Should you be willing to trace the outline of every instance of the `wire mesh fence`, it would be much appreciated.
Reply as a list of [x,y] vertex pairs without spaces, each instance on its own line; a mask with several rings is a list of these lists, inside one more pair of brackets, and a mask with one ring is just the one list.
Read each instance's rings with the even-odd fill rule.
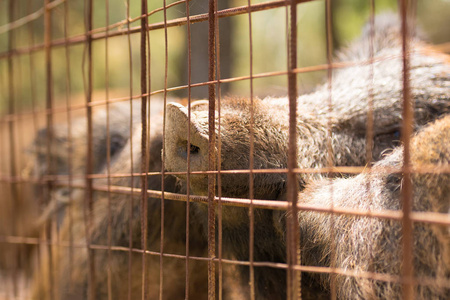
[[431,33],[430,16],[445,27],[450,9],[448,2],[380,1],[212,1],[93,1],[43,0],[0,2],[0,189],[0,299],[414,299],[447,299],[450,295],[450,201],[449,132],[450,64],[446,30],[430,34],[437,46],[425,41],[418,22]]

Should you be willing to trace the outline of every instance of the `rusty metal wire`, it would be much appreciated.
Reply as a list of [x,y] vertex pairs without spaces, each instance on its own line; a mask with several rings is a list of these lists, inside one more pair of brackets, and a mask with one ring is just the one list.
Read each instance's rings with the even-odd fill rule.
[[[409,17],[408,15],[410,2],[403,0],[400,3],[402,43],[403,83],[403,105],[402,118],[403,120],[401,138],[404,149],[403,167],[410,166],[411,162],[411,156],[410,143],[412,131],[413,117],[413,111],[411,99],[410,80],[410,64],[409,41],[410,37],[409,26]],[[402,296],[406,299],[414,299],[414,286],[410,282],[413,276],[413,224],[410,216],[412,209],[412,199],[413,191],[411,179],[411,173],[407,170],[403,170],[402,192],[401,196],[403,217],[402,215],[402,247],[403,253],[402,260]]]
[[[148,208],[147,200],[148,176],[141,176],[141,183],[142,189],[140,206],[141,212],[141,247],[144,251],[142,258],[142,299],[144,300],[148,298],[146,258],[145,252],[147,249],[147,206]],[[147,113],[147,108],[148,96],[142,96],[141,103],[141,122],[142,126],[141,143],[141,173],[147,173],[149,166],[149,162],[148,143],[147,138],[148,134]],[[147,86],[148,82],[147,75],[147,46],[148,32],[146,29],[148,26],[148,18],[141,18],[141,47],[140,51],[141,63],[141,94],[143,95],[147,94],[148,87]],[[148,9],[146,0],[142,0],[141,5],[141,10],[143,16],[147,13]]]
[[[328,66],[333,64],[333,57],[332,55],[333,49],[332,23],[331,0],[326,0],[325,4],[326,30],[326,57]],[[327,166],[331,168],[335,164],[332,143],[332,122],[331,118],[328,118],[327,127]],[[330,260],[332,266],[336,265],[336,260],[337,252],[336,254],[335,225],[335,215],[332,213],[329,228],[331,240],[330,239],[331,247]],[[328,68],[327,71],[327,89],[328,97],[327,101],[328,105],[328,111],[330,114],[333,110],[333,90],[332,69]],[[333,300],[337,300],[336,279],[335,273],[330,275],[330,290],[331,294],[330,298]],[[334,195],[333,186],[331,186],[330,196],[331,210],[334,210]],[[326,174],[330,182],[332,181],[330,174]]]
[[87,67],[87,73],[85,69],[84,70],[87,74],[84,73],[85,79],[85,90],[87,109],[86,113],[87,119],[87,131],[86,168],[85,172],[86,176],[86,185],[83,212],[85,225],[86,237],[86,242],[88,254],[88,271],[89,275],[88,290],[88,299],[93,300],[96,298],[96,271],[97,273],[95,261],[96,257],[96,252],[89,247],[93,230],[93,207],[94,203],[92,186],[93,184],[93,180],[87,176],[93,173],[94,154],[93,153],[93,124],[92,107],[88,106],[89,103],[93,102],[93,60],[92,53],[93,43],[91,31],[93,27],[93,0],[88,0],[88,1],[85,7],[85,28],[86,32],[85,37],[85,55]]
[[[44,46],[45,54],[46,88],[46,108],[48,111],[52,111],[54,105],[53,92],[53,85],[52,62],[51,48],[50,44],[52,39],[52,30],[51,32],[52,20],[50,10],[46,9],[44,13]],[[46,159],[48,166],[47,174],[54,174],[54,163],[51,157],[51,145],[53,138],[53,115],[50,113],[46,115],[46,127],[48,130],[46,138]],[[48,267],[51,272],[49,272],[50,300],[52,300],[56,297],[55,292],[55,279],[52,272],[56,266],[52,260],[48,260]],[[50,221],[46,229],[46,233],[50,240],[55,240],[51,230]],[[51,193],[52,189],[52,182],[48,181],[47,184],[47,193]],[[50,257],[52,257],[54,250],[50,244],[47,249]],[[46,0],[44,4],[48,5],[51,1]]]
[[[185,295],[186,299],[189,299],[190,285],[190,274],[189,270],[190,248],[190,193],[191,162],[191,158],[190,151],[187,151],[186,186],[187,184],[186,193],[186,250],[185,275],[186,279],[185,284]],[[187,64],[188,80],[187,84],[188,94],[188,107],[191,107],[191,102],[192,66],[191,68],[192,60],[192,53],[190,13],[189,5],[186,5],[186,16],[187,24],[186,22],[187,33]],[[187,133],[187,144],[190,145],[191,143],[191,133],[190,129]],[[191,122],[191,111],[189,108],[188,113],[188,122]]]
[[[215,38],[217,22],[217,4],[216,0],[209,0],[208,13],[208,57],[209,61],[208,76],[208,80],[211,82],[215,81],[216,75],[216,36]],[[210,259],[215,258],[216,248],[216,237],[215,222],[216,224],[214,199],[215,195],[216,177],[212,174],[208,174],[208,227],[207,231],[208,243],[208,256]],[[209,137],[208,160],[208,170],[211,171],[215,170],[216,160],[215,148],[216,142],[215,123],[216,85],[211,83],[208,87],[209,103],[208,112],[208,129]],[[208,263],[208,299],[215,299],[215,264],[211,259]]]
[[[207,86],[214,84],[230,83],[252,79],[256,79],[280,76],[285,76],[289,73],[286,71],[271,71],[273,72],[258,73],[251,76],[242,76],[227,78],[223,78],[215,80],[196,83],[192,83],[189,85],[184,85],[171,87],[167,87],[166,89],[155,90],[149,93],[132,95],[125,97],[120,97],[97,100],[94,102],[79,104],[73,104],[66,108],[64,107],[55,107],[51,110],[45,109],[38,109],[31,111],[24,111],[3,115],[0,120],[0,123],[5,123],[13,121],[25,120],[31,118],[33,114],[53,114],[66,112],[68,110],[72,111],[83,110],[87,107],[101,107],[107,105],[105,104],[124,102],[145,97],[183,90],[196,87]],[[403,57],[400,55],[381,55],[371,60],[347,62],[343,61],[326,64],[297,68],[293,69],[292,72],[297,74],[301,74],[327,70],[329,69],[333,70],[357,66],[362,66],[371,64],[373,62],[377,62],[389,60],[394,60]]]
[[287,259],[288,263],[287,284],[287,298],[291,300],[301,298],[301,273],[293,268],[300,263],[300,250],[299,245],[300,233],[297,219],[298,213],[297,205],[298,203],[298,182],[294,170],[297,166],[297,98],[298,94],[297,89],[297,75],[293,70],[297,68],[297,8],[296,3],[292,1],[289,8],[289,20],[288,59],[288,88],[289,110],[289,141],[287,183],[288,214],[287,223]]
[[[113,286],[112,279],[112,241],[112,208],[111,190],[110,188],[112,184],[111,181],[111,142],[110,117],[109,110],[110,112],[109,99],[109,58],[108,39],[106,36],[105,41],[105,82],[106,112],[107,110],[106,119],[106,142],[107,146],[106,169],[108,190],[107,193],[108,207],[107,220],[108,218],[107,239],[108,249],[107,256],[108,254],[106,271],[107,273],[107,286],[108,300],[112,300],[112,284]],[[106,34],[110,28],[108,27],[109,21],[109,0],[105,0],[105,12]],[[73,202],[72,198],[68,201]],[[68,226],[72,228],[73,224]],[[72,239],[69,240],[73,243]],[[145,250],[147,248],[142,248]],[[69,174],[71,173],[69,170]]]
[[[68,4],[66,0],[46,0],[42,8],[16,20],[14,0],[9,2],[9,21],[0,28],[0,34],[8,34],[8,49],[0,53],[0,61],[6,61],[9,76],[8,111],[0,117],[0,126],[7,126],[8,139],[10,159],[8,171],[0,170],[0,183],[8,184],[13,198],[19,199],[18,188],[23,183],[45,187],[44,200],[58,187],[67,187],[69,191],[69,203],[74,202],[72,191],[84,190],[83,213],[85,240],[74,240],[71,223],[68,239],[60,239],[56,217],[49,220],[38,237],[22,236],[14,227],[10,234],[0,235],[0,244],[41,246],[51,258],[39,263],[48,264],[48,281],[50,299],[58,299],[58,278],[51,272],[58,269],[56,249],[69,248],[70,273],[77,250],[84,249],[88,252],[88,299],[97,299],[98,290],[103,288],[98,283],[99,273],[107,272],[107,297],[113,299],[113,252],[128,253],[128,299],[132,299],[132,273],[134,254],[141,255],[140,276],[141,299],[148,299],[150,295],[148,262],[151,257],[159,257],[159,298],[164,300],[165,258],[185,260],[185,298],[189,300],[191,289],[191,261],[202,261],[208,264],[208,299],[222,298],[225,287],[224,268],[229,265],[249,267],[249,282],[244,283],[249,289],[249,299],[255,299],[255,269],[261,266],[286,270],[287,299],[302,299],[302,273],[331,274],[331,299],[338,298],[335,285],[337,275],[401,283],[403,299],[414,299],[415,285],[450,286],[448,280],[436,280],[414,276],[413,264],[414,246],[413,228],[415,224],[450,226],[450,217],[448,213],[412,211],[412,191],[411,176],[415,174],[441,174],[450,172],[450,166],[423,165],[419,168],[411,166],[410,147],[413,119],[409,73],[410,65],[408,14],[408,0],[400,1],[402,25],[402,54],[376,57],[371,40],[369,59],[363,61],[333,62],[332,54],[331,1],[326,1],[326,29],[327,63],[308,67],[299,67],[297,63],[298,5],[312,0],[288,1],[270,1],[219,10],[217,0],[208,0],[208,13],[190,15],[189,1],[185,0],[162,4],[159,8],[149,11],[147,1],[141,0],[139,17],[130,16],[130,0],[126,2],[126,19],[110,24],[109,13],[109,1],[105,1],[106,21],[104,26],[94,27],[94,0],[86,0],[85,13],[85,33],[69,37]],[[372,147],[374,135],[373,86],[368,85],[369,97],[367,115],[366,157],[367,166],[334,166],[331,139],[331,118],[328,123],[327,166],[320,168],[299,168],[297,161],[297,121],[298,75],[318,71],[327,71],[329,111],[332,111],[332,70],[358,66],[371,65],[370,76],[374,76],[373,63],[402,58],[403,68],[403,111],[402,142],[404,149],[402,168],[380,167],[376,171],[402,175],[402,210],[363,210],[337,206],[333,202],[328,206],[318,206],[303,203],[299,197],[298,176],[302,174],[326,174],[331,180],[337,174],[372,174]],[[335,262],[334,218],[340,216],[401,221],[403,230],[401,274],[397,275],[337,268],[302,265],[300,231],[297,217],[300,211],[308,211],[331,215],[330,229],[332,240],[331,261]],[[150,171],[149,162],[150,152],[151,129],[150,98],[161,94],[164,102],[162,140],[166,137],[166,104],[170,93],[187,90],[188,123],[191,123],[191,89],[203,86],[208,86],[208,132],[209,138],[208,171],[191,171],[191,154],[187,150],[187,172],[170,172],[165,169],[165,145],[162,146],[162,170]],[[287,168],[282,169],[255,169],[254,110],[254,79],[286,76],[289,105],[289,147]],[[242,170],[221,170],[221,84],[249,80],[250,95],[249,168]],[[254,72],[253,17],[255,12],[270,10],[285,7],[288,21],[286,31],[288,39],[286,48],[288,65],[285,71]],[[220,60],[219,19],[247,14],[249,31],[249,75],[222,78],[220,72]],[[68,142],[73,143],[72,112],[86,110],[86,168],[83,174],[74,174],[71,163],[75,156],[68,147],[68,174],[56,174],[52,153],[56,113],[66,113]],[[255,260],[255,209],[282,210],[286,215],[286,263]],[[18,144],[15,124],[31,119],[37,132],[39,116],[45,116],[47,172],[38,178],[18,173],[16,153]],[[38,108],[33,97],[31,111],[20,111],[16,107],[14,59],[29,54],[31,81],[36,81],[33,54],[44,52],[46,98],[44,107]],[[224,257],[222,233],[222,206],[243,207],[248,209],[249,227],[249,259],[244,261]],[[129,101],[130,106],[129,136],[131,168],[120,173],[111,171],[112,160],[111,153],[110,104]],[[109,97],[109,39],[126,35],[129,59],[129,92],[127,96]],[[186,26],[188,78],[185,85],[174,86],[169,84],[169,28]],[[171,253],[165,250],[167,217],[165,204],[167,200],[186,203],[185,238],[185,254]],[[192,83],[191,24],[208,22],[208,57],[209,65],[207,81]],[[132,220],[126,225],[129,236],[128,246],[112,244],[113,226],[112,197],[117,194],[126,196],[130,218],[140,218],[140,248],[131,238],[135,234]],[[190,212],[192,202],[207,204],[208,227],[206,231],[208,247],[206,256],[191,255],[190,250],[190,225],[193,221]],[[287,202],[255,199],[254,175],[276,173],[287,174]],[[93,111],[94,107],[106,107],[106,161],[104,173],[95,173]],[[74,65],[70,60],[70,48],[77,45],[84,45],[83,80],[85,91],[85,103],[78,104],[71,101],[71,80],[70,70]],[[164,76],[164,88],[152,91],[151,76],[159,76],[151,71],[151,32],[164,29]],[[54,103],[54,67],[52,51],[64,46],[65,55],[66,107],[56,107]],[[106,193],[108,201],[108,226],[106,244],[91,241],[95,217],[95,194]],[[93,55],[94,41],[105,41],[105,98],[93,101],[95,59]],[[223,197],[221,189],[221,176],[228,174],[248,174],[249,191],[248,198]],[[148,204],[150,199],[160,201],[161,222],[159,251],[149,250],[148,233]],[[30,26],[42,16],[44,20],[44,42],[36,45],[31,34],[28,47],[15,47],[15,29]],[[140,157],[133,157],[133,105],[135,99],[140,99],[140,124],[141,128]],[[133,49],[131,37],[140,34],[140,88],[138,94],[133,88]],[[165,191],[165,177],[172,175],[186,175],[187,185],[185,195]],[[59,5],[64,6],[64,37],[59,39],[52,38],[52,15]],[[193,195],[190,189],[191,176],[202,174],[208,178],[208,195]],[[170,19],[167,15],[167,9],[185,4],[185,17]],[[108,252],[107,266],[103,271],[97,267],[100,250]],[[161,177],[161,190],[149,189],[149,179],[152,175]],[[375,4],[370,0],[370,24],[373,41]],[[114,179],[130,178],[130,187],[113,185]],[[163,13],[163,22],[150,23],[149,18],[159,12]],[[133,203],[137,198],[140,202],[138,216]],[[191,140],[191,130],[187,131],[187,145]],[[140,162],[139,168],[134,170],[134,159]],[[68,209],[68,219],[72,220],[72,210]],[[95,183],[97,179],[106,179],[102,184]],[[448,45],[443,44],[441,49],[448,49]],[[131,26],[139,20],[140,26]],[[13,279],[16,288],[18,279]],[[367,190],[373,188],[369,182]]]

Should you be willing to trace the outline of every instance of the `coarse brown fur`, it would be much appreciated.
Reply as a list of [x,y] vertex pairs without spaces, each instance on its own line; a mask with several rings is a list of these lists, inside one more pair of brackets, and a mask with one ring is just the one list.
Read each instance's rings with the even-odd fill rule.
[[[74,190],[67,186],[58,185],[58,181],[70,181],[75,184],[83,183],[85,179],[88,147],[87,122],[86,117],[77,117],[70,123],[57,123],[51,129],[45,128],[39,130],[32,145],[28,150],[31,155],[30,175],[37,179],[41,179],[47,176],[58,176],[52,183],[52,188],[48,192],[48,186],[45,182],[36,185],[36,193],[44,198],[45,211],[41,216],[41,221],[47,220],[51,214],[57,213],[58,223],[63,222],[65,207],[70,200]],[[140,120],[139,116],[140,106],[136,101],[130,114],[130,105],[126,103],[118,103],[110,105],[109,109],[97,108],[93,110],[92,125],[93,173],[101,173],[106,167],[109,150],[110,163],[114,163],[118,155],[128,141],[131,133],[130,126],[135,126]],[[109,116],[109,132],[107,121]]]
[[[329,266],[347,271],[371,272],[401,276],[402,254],[402,225],[400,220],[360,217],[341,215],[339,216],[308,211],[299,212],[300,232],[303,264],[317,266]],[[368,171],[352,178],[318,181],[307,186],[306,190],[299,195],[299,202],[321,207],[348,208],[364,211],[401,210],[403,147],[399,147]],[[450,165],[450,115],[424,128],[411,141],[412,192],[412,211],[417,212],[434,212],[448,214],[450,207],[450,175],[447,170]],[[413,222],[413,257],[414,275],[417,279],[415,286],[416,299],[448,299],[450,295],[450,236],[448,226],[427,224],[422,222]],[[401,283],[359,277],[355,276],[336,275],[336,291],[339,299],[402,299]],[[321,280],[325,287],[329,286],[330,278],[323,274]],[[335,253],[335,261],[331,259],[331,252]]]
[[[44,223],[51,219],[56,221],[59,226],[63,219],[66,206],[73,198],[74,189],[60,183],[69,181],[69,173],[72,184],[84,183],[86,170],[87,136],[86,132],[87,122],[85,117],[77,117],[69,124],[65,122],[58,122],[49,129],[45,128],[40,129],[34,137],[34,141],[21,154],[21,160],[25,162],[20,171],[22,178],[30,181],[17,184],[5,188],[6,193],[0,202],[1,212],[0,220],[7,222],[4,226],[0,226],[2,235],[9,235],[36,238],[42,233]],[[111,104],[108,112],[111,124],[109,132],[110,154],[112,163],[129,138],[131,115],[134,115],[133,124],[138,121],[139,106],[134,106],[133,114],[127,113],[131,110],[129,103]],[[99,173],[107,162],[107,118],[106,109],[102,107],[93,107],[93,124],[92,133],[94,164],[93,172]],[[13,256],[20,256],[21,268],[29,270],[32,266],[32,253],[36,247],[31,244],[15,244],[1,243],[0,268],[2,268],[4,261],[7,268],[14,261]],[[11,204],[17,202],[15,212],[11,214]],[[7,232],[17,227],[17,232]],[[14,220],[8,220],[12,215],[16,216]],[[12,187],[17,193],[13,196]]]
[[[370,100],[374,119],[372,161],[381,160],[383,151],[399,145],[402,120],[403,87],[402,82],[402,55],[399,23],[391,20],[392,16],[381,16],[375,20],[374,53],[374,63],[356,66],[333,71],[332,90],[332,107],[330,112],[328,102],[330,89],[326,83],[313,93],[298,97],[297,123],[298,167],[303,168],[319,168],[332,164],[336,166],[363,166],[367,163],[366,154],[367,119]],[[224,99],[219,103],[221,116],[216,115],[216,154],[220,153],[217,162],[221,170],[260,169],[283,169],[287,167],[288,140],[288,99],[267,98],[262,100],[253,99],[253,107],[249,99]],[[414,112],[414,131],[449,112],[450,104],[449,99],[450,67],[446,59],[423,50],[423,42],[412,38],[410,81]],[[187,151],[190,151],[190,161],[191,171],[208,171],[208,112],[206,106],[199,106],[191,110],[191,119],[188,121],[188,109],[176,104],[169,104],[167,108],[166,149],[166,168],[170,171],[184,172],[187,168]],[[269,210],[257,209],[254,213],[254,261],[286,262],[286,254],[283,219],[278,213]],[[240,260],[249,260],[249,223],[248,210],[236,207],[223,207],[223,242],[224,254]],[[286,286],[285,271],[281,269],[258,267],[255,271],[256,294],[258,299],[284,299]],[[285,200],[286,173],[254,173],[253,178],[253,197],[257,199],[270,199]],[[222,196],[249,198],[249,174],[220,174],[220,191]],[[367,61],[371,36],[366,33],[353,45],[339,54],[342,59]],[[191,174],[190,187],[194,194],[207,195],[207,175]],[[310,182],[323,178],[319,173],[303,173],[298,176],[301,190]],[[254,138],[254,164],[250,167],[250,133],[252,129]],[[205,226],[207,221],[206,206],[198,205],[199,211]],[[243,281],[248,282],[248,267],[242,267]],[[328,161],[328,140],[332,145],[332,162]],[[186,140],[190,129],[190,141]],[[313,281],[312,289],[318,288]],[[331,127],[331,136],[327,131]]]
[[[130,294],[132,299],[140,297],[142,292],[142,254],[136,251],[130,252],[126,248],[142,249],[141,219],[143,215],[141,208],[141,198],[137,195],[133,196],[96,191],[93,195],[93,212],[88,215],[93,224],[91,233],[86,236],[85,219],[86,206],[84,206],[85,194],[84,190],[72,188],[66,198],[70,195],[71,203],[66,199],[61,219],[60,242],[69,243],[69,247],[53,247],[53,257],[45,257],[41,264],[41,268],[35,275],[32,299],[49,299],[52,292],[56,299],[88,299],[90,285],[89,258],[86,247],[73,245],[84,245],[88,240],[91,244],[107,248],[109,244],[113,247],[121,247],[123,250],[112,250],[110,256],[107,250],[92,250],[96,272],[94,282],[96,294],[94,299],[107,299],[109,292],[120,299],[125,298]],[[128,110],[122,106],[117,106],[122,108],[111,114],[110,133],[120,132],[120,141],[111,160],[110,174],[125,174],[141,172],[141,125],[137,122],[132,123],[132,131],[129,126],[130,115]],[[179,255],[185,255],[186,245],[186,203],[164,200],[164,252]],[[162,291],[164,299],[179,299],[185,296],[185,259],[165,257],[162,259],[163,277]],[[147,204],[147,250],[154,252],[161,252],[161,199],[149,198]],[[149,172],[160,172],[162,168],[161,160],[162,136],[162,116],[152,116],[150,125]],[[58,175],[63,174],[82,175],[85,170],[86,154],[82,151],[72,151],[72,160],[76,165],[70,171],[67,164],[68,160],[67,147],[51,152],[51,159],[56,161]],[[190,281],[190,298],[207,299],[207,270],[205,262],[191,260],[189,265]],[[107,169],[101,166],[106,164],[106,134],[105,119],[94,118],[94,158],[102,160],[95,163],[95,171],[106,175]],[[160,291],[160,255],[146,254],[147,291],[150,299],[158,299]],[[56,131],[58,139],[56,142],[69,143],[76,148],[84,148],[87,139],[85,125],[79,125],[84,119],[74,121],[71,128],[77,130],[70,141],[62,128]],[[202,237],[200,224],[190,222],[190,256],[203,256],[206,249],[206,242]],[[141,178],[127,176],[114,178],[94,180],[94,184],[133,187],[141,187]],[[164,183],[165,191],[182,193],[184,189],[173,176],[166,176]],[[149,175],[147,179],[149,189],[161,190],[161,175]],[[37,166],[41,171],[47,167],[41,159],[37,152]],[[51,217],[57,210],[48,208],[46,217]],[[47,268],[50,259],[54,263],[51,273]],[[61,202],[61,192],[51,200]],[[50,288],[50,276],[54,287]],[[135,113],[133,118],[141,120]],[[38,144],[42,137],[38,136]]]

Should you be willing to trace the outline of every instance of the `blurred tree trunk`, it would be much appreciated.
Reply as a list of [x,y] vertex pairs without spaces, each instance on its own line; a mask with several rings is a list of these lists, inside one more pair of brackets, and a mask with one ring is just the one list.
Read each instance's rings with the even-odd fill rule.
[[[208,81],[208,68],[209,64],[208,49],[208,21],[199,23],[191,24],[191,83],[198,83]],[[227,78],[231,77],[232,59],[232,18],[224,18],[219,20],[219,32],[220,52],[215,52],[220,54],[220,78]],[[190,16],[206,13],[208,12],[208,0],[190,1]],[[208,86],[196,87],[191,89],[191,95],[193,99],[208,98]],[[188,83],[188,52],[186,48],[181,67],[182,77],[182,84]],[[218,10],[222,9],[229,8],[231,4],[232,0],[220,0],[218,3]],[[182,90],[178,96],[183,97],[187,97],[187,90]],[[223,85],[221,88],[222,95],[227,92],[227,85]]]

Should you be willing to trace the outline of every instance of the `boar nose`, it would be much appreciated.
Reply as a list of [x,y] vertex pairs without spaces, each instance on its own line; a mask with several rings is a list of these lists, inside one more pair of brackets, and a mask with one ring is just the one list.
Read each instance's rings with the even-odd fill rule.
[[[180,172],[187,170],[187,164],[188,152],[190,157],[190,161],[191,171],[204,171],[208,170],[208,137],[204,133],[200,132],[194,116],[190,121],[188,118],[188,113],[187,108],[175,103],[169,103],[167,106],[165,142],[165,166],[168,171]],[[190,139],[188,143],[188,129],[190,132]]]

